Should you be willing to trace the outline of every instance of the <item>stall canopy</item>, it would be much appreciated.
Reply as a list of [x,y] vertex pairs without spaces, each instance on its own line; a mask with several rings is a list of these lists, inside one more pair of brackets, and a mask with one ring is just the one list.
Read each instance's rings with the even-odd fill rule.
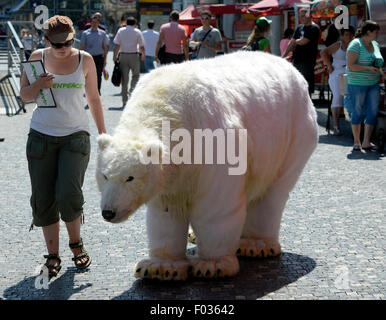
[[251,13],[255,14],[260,13],[265,10],[272,10],[274,11],[278,9],[283,8],[292,7],[293,4],[308,4],[312,1],[304,0],[263,0],[256,4],[255,4],[248,8],[248,12]]

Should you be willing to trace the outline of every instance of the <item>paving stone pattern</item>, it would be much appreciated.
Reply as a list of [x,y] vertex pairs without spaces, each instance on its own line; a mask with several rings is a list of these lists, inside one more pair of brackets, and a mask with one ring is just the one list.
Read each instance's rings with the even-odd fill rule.
[[[88,271],[78,272],[71,261],[72,254],[68,246],[68,235],[62,221],[60,235],[60,252],[63,267],[58,278],[51,280],[48,289],[36,289],[37,270],[44,262],[43,255],[46,251],[42,232],[39,227],[28,233],[31,220],[31,210],[29,204],[30,184],[25,153],[25,148],[32,108],[28,106],[28,113],[10,117],[0,115],[0,137],[6,138],[0,145],[0,298],[13,300],[22,299],[150,299],[205,299],[229,299],[233,300],[274,299],[384,299],[386,290],[385,249],[386,173],[385,158],[375,153],[353,154],[350,127],[346,122],[343,137],[328,136],[323,126],[326,118],[326,109],[317,109],[321,126],[319,144],[291,195],[285,210],[280,237],[283,252],[280,257],[261,260],[240,259],[240,272],[235,278],[216,280],[190,279],[186,282],[180,283],[136,280],[133,275],[135,263],[147,256],[147,241],[145,225],[145,209],[142,208],[127,221],[121,224],[113,225],[103,221],[99,207],[100,197],[94,176],[96,163],[96,129],[92,122],[92,152],[84,186],[86,223],[82,228],[82,235],[87,249],[93,257],[93,263]],[[115,109],[121,107],[120,89],[103,80],[102,87],[102,100],[107,128],[110,133],[115,126],[122,112]],[[113,66],[109,57],[108,70],[112,73]],[[194,246],[189,244],[189,252],[194,251]]]

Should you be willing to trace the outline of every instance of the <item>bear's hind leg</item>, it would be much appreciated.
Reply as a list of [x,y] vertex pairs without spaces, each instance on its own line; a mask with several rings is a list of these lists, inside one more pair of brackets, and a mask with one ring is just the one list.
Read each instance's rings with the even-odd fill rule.
[[[313,150],[315,144],[306,141],[309,137],[305,135],[304,139],[297,142],[302,145],[302,155],[301,157],[294,151],[288,154],[287,164],[283,169],[283,173],[269,189],[263,198],[258,201],[253,201],[247,205],[247,215],[239,246],[236,253],[238,256],[261,257],[275,256],[280,254],[281,248],[279,241],[279,234],[282,215],[290,193],[294,187],[303,169]],[[293,150],[300,150],[293,146]],[[316,134],[315,143],[317,138]]]
[[172,213],[166,210],[160,210],[161,206],[154,203],[149,203],[147,210],[147,229],[149,244],[149,259],[145,259],[139,262],[135,267],[135,277],[140,278],[150,278],[164,280],[186,280],[188,274],[189,262],[186,257],[186,251],[188,224],[188,220],[184,217]]

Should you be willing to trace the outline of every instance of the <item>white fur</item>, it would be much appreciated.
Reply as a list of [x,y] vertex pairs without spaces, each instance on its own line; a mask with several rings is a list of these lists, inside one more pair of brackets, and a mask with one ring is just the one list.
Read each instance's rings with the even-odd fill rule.
[[[140,79],[125,109],[112,137],[103,134],[98,140],[100,152],[98,156],[97,179],[102,195],[101,210],[112,210],[118,214],[111,222],[122,222],[142,204],[148,204],[147,221],[150,255],[149,262],[143,262],[137,276],[146,277],[142,272],[147,265],[152,265],[154,259],[160,259],[169,266],[170,260],[179,261],[184,265],[188,224],[191,224],[197,236],[198,259],[192,260],[193,272],[201,274],[205,270],[210,274],[217,268],[221,269],[218,275],[234,275],[238,270],[238,261],[234,258],[240,239],[255,239],[241,243],[259,243],[255,248],[260,248],[263,240],[277,247],[282,213],[289,195],[317,143],[317,132],[316,113],[308,94],[306,81],[294,67],[283,59],[265,53],[255,52],[239,52],[210,59],[193,61],[158,68]],[[159,145],[162,153],[167,152],[161,142],[161,120],[171,121],[171,129],[185,128],[193,134],[193,129],[243,128],[248,130],[248,167],[245,175],[235,176],[228,175],[228,165],[142,165],[139,161],[140,150],[147,145]],[[132,182],[125,182],[129,176],[135,177]]]

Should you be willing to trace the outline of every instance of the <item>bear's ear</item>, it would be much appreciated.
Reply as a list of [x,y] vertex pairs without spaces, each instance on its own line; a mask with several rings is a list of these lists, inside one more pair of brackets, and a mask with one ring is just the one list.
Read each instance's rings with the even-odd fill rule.
[[112,137],[110,135],[106,134],[103,133],[97,137],[97,139],[99,150],[103,151],[106,147],[110,145],[112,141]]

